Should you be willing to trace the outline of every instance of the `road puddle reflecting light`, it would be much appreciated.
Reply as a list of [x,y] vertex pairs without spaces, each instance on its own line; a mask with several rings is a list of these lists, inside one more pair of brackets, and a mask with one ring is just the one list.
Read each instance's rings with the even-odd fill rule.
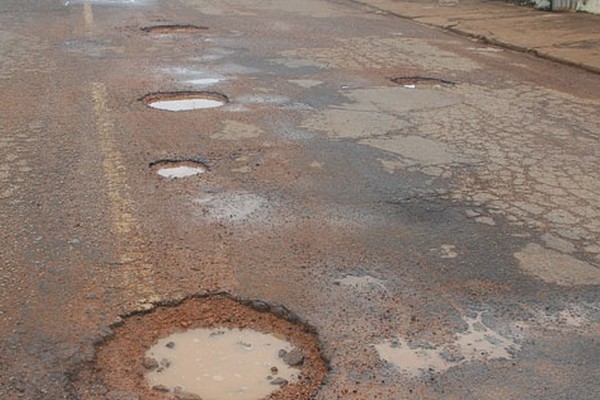
[[412,343],[403,337],[397,337],[374,345],[381,359],[386,361],[408,375],[419,376],[428,371],[443,372],[452,367],[469,362],[489,360],[508,360],[513,358],[515,353],[520,350],[519,337],[507,337],[495,331],[484,323],[480,312],[473,318],[465,316],[464,320],[468,326],[466,331],[457,333],[453,341],[442,346],[420,343]]
[[173,179],[184,178],[194,176],[205,172],[206,170],[203,168],[198,168],[183,166],[179,167],[170,167],[160,168],[157,173],[161,176],[169,179]]
[[220,107],[228,103],[228,98],[222,94],[211,92],[170,92],[168,93],[160,93],[147,95],[142,100],[145,104],[152,108],[167,111],[186,111],[202,109],[208,109]]
[[184,160],[180,161],[176,160],[162,160],[150,163],[150,167],[155,170],[157,174],[166,179],[177,179],[186,178],[202,174],[208,171],[208,169],[206,165],[198,161]]
[[195,329],[173,334],[160,340],[147,351],[145,360],[149,370],[146,375],[147,383],[156,390],[193,394],[207,400],[252,400],[264,398],[281,387],[297,380],[300,370],[289,365],[286,355],[297,352],[290,343],[277,337],[249,329],[236,329],[221,328],[217,329]]
[[222,79],[214,78],[202,78],[198,79],[193,79],[186,81],[188,83],[194,85],[198,85],[207,86],[211,85],[216,84],[222,81]]

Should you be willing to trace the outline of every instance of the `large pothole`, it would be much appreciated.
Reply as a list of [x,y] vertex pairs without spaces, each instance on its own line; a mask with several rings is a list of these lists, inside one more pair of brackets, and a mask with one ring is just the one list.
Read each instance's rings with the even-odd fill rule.
[[160,176],[166,179],[177,179],[186,178],[202,174],[208,171],[206,164],[196,160],[180,160],[169,159],[165,160],[160,160],[149,163],[150,168]]
[[98,346],[95,367],[81,374],[79,391],[81,399],[113,398],[150,399],[256,400],[265,398],[285,400],[313,399],[321,386],[327,371],[327,365],[321,355],[315,331],[282,306],[273,306],[261,301],[242,301],[223,294],[190,298],[177,305],[159,306],[149,312],[133,315],[125,319],[123,324],[115,328],[113,336]]
[[208,109],[220,107],[228,103],[229,99],[225,95],[214,92],[203,92],[186,91],[182,92],[169,92],[153,93],[145,96],[141,99],[148,107],[166,111],[186,111],[202,109]]

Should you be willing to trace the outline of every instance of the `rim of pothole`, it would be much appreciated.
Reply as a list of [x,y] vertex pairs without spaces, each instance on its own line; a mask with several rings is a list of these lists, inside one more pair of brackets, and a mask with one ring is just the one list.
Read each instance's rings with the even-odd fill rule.
[[155,25],[152,25],[139,28],[146,33],[159,34],[174,34],[191,33],[189,34],[197,33],[201,33],[206,32],[209,28],[205,26],[201,26],[190,24],[159,24]]
[[329,363],[322,354],[320,342],[315,329],[296,314],[282,305],[238,297],[225,292],[195,294],[181,299],[152,303],[119,318],[118,322],[110,326],[110,333],[95,343],[94,362],[75,372],[74,387],[80,399],[111,398],[115,394],[125,394],[143,399],[156,400],[172,399],[173,393],[162,393],[150,388],[145,379],[144,355],[160,339],[176,333],[201,328],[211,328],[248,329],[282,338],[301,351],[304,361],[298,379],[274,391],[268,398],[273,400],[312,399],[321,388],[329,369]]
[[[158,92],[147,94],[139,100],[148,107],[164,111],[187,111],[222,107],[230,102],[228,97],[222,93],[211,91],[169,91],[165,92]],[[190,104],[179,107],[175,104],[189,102]],[[200,104],[193,105],[193,101],[198,101]]]

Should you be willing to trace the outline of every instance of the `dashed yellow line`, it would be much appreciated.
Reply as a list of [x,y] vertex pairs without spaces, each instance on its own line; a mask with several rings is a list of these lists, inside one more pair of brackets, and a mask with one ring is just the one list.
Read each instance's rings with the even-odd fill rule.
[[84,3],[84,9],[83,7],[84,13],[84,23],[86,30],[90,30],[93,28],[94,24],[94,18],[92,6],[90,3]]
[[114,123],[110,117],[107,102],[107,92],[104,83],[92,83],[92,93],[96,122],[96,128],[99,139],[100,149],[104,159],[103,164],[104,173],[107,183],[107,195],[110,201],[112,217],[112,231],[121,238],[127,239],[128,247],[121,250],[120,259],[123,283],[132,295],[146,296],[139,301],[145,303],[155,300],[154,291],[153,266],[145,261],[145,256],[142,250],[142,242],[137,235],[137,222],[133,212],[134,206],[130,196],[130,188],[127,182],[125,165],[117,143]]
[[132,207],[132,203],[129,197],[129,187],[126,181],[125,174],[126,169],[123,163],[121,154],[117,147],[114,132],[114,123],[108,116],[108,110],[106,102],[107,96],[106,89],[104,85],[100,83],[93,83],[92,92],[95,108],[97,132],[100,138],[100,145],[104,158],[103,165],[108,184],[108,196],[113,206],[113,226],[116,234],[125,236],[131,233],[136,222],[131,212]]

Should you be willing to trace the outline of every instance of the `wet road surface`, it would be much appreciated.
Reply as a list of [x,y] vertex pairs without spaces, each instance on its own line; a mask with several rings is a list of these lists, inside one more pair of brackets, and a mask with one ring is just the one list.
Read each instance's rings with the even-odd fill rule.
[[[0,125],[0,393],[2,399],[102,399],[169,398],[169,394],[149,389],[139,369],[151,341],[185,328],[244,325],[283,336],[294,344],[312,346],[298,332],[313,332],[329,369],[319,392],[283,387],[278,398],[357,399],[597,399],[600,391],[600,129],[600,81],[596,75],[455,36],[346,1],[137,0],[59,1],[4,1],[0,9],[0,77],[3,109]],[[214,108],[179,111],[149,108],[147,95],[168,94],[163,100],[189,101],[191,92],[202,92]],[[200,167],[201,173],[174,179],[157,174],[158,166]],[[220,305],[198,317],[192,296],[211,297]],[[218,301],[223,294],[253,307],[245,311]],[[134,360],[134,366],[119,368],[109,352]],[[307,375],[319,369],[316,362],[305,365]]]

